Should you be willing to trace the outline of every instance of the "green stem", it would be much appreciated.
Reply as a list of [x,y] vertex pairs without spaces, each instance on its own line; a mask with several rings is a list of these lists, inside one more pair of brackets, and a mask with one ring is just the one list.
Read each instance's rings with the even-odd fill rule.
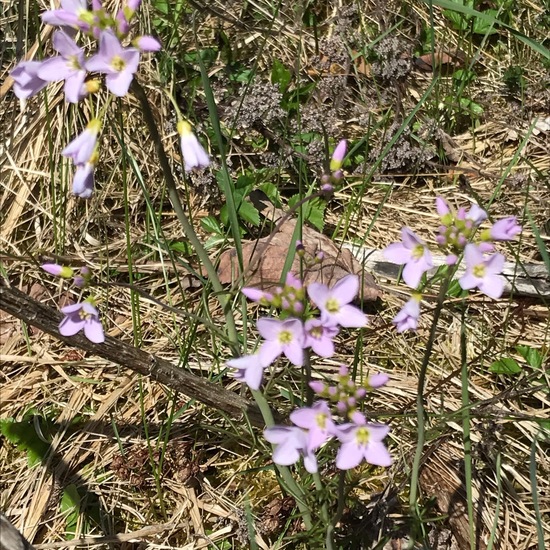
[[169,197],[172,205],[185,234],[207,272],[208,278],[223,310],[227,326],[228,336],[235,353],[239,354],[237,330],[229,298],[225,294],[224,290],[220,282],[216,269],[199,239],[182,206],[169,162],[163,147],[162,143],[150,105],[144,90],[134,77],[132,89],[141,104],[144,118],[155,147],[166,183]]
[[326,544],[327,549],[334,548],[334,542],[333,537],[335,528],[342,516],[345,504],[345,481],[346,471],[342,470],[339,474],[338,485],[337,509],[332,521],[327,523],[326,538]]
[[461,392],[464,454],[464,467],[469,529],[470,543],[470,548],[474,550],[475,546],[474,521],[474,517],[472,487],[472,460],[471,451],[470,418],[469,384],[466,339],[465,301],[463,301],[460,338],[461,356],[461,383],[462,387]]
[[418,483],[421,463],[426,436],[425,431],[424,389],[427,371],[428,366],[436,335],[438,321],[441,314],[445,298],[450,281],[454,272],[450,270],[441,285],[435,310],[429,337],[419,375],[416,403],[416,411],[418,427],[417,442],[415,453],[412,466],[411,481],[409,503],[411,510],[416,509],[417,499]]

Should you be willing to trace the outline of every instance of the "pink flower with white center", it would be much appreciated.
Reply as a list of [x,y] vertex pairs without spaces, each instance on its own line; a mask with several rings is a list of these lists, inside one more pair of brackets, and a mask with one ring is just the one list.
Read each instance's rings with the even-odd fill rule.
[[397,314],[392,321],[396,326],[399,333],[409,330],[416,330],[418,325],[418,321],[420,314],[420,306],[421,294],[417,293],[413,293],[410,299]]
[[367,323],[367,317],[360,309],[350,304],[357,295],[359,290],[359,276],[350,274],[342,278],[330,289],[326,285],[319,283],[311,283],[308,287],[307,291],[310,299],[317,306],[321,312],[321,321],[326,326],[332,326],[339,325],[343,327],[364,327]]
[[38,76],[44,80],[49,82],[65,80],[64,90],[67,101],[72,103],[76,103],[86,95],[86,89],[84,82],[87,74],[84,67],[85,61],[84,50],[77,45],[76,42],[63,31],[55,31],[53,38],[53,48],[62,55],[46,59],[42,64],[38,71]]
[[263,376],[263,367],[258,354],[253,355],[248,355],[227,361],[225,365],[236,370],[232,375],[238,380],[244,381],[252,390],[257,390],[260,388]]
[[464,256],[466,263],[466,272],[459,280],[459,284],[463,289],[468,290],[476,287],[483,293],[492,298],[497,299],[501,297],[504,289],[504,279],[500,274],[504,266],[505,259],[502,254],[496,253],[486,258],[478,246],[472,244],[468,244],[465,249]]
[[106,74],[106,84],[108,89],[117,96],[121,97],[127,94],[134,75],[138,68],[140,53],[138,49],[134,48],[123,48],[114,33],[110,30],[104,30],[100,36],[100,41],[99,52],[88,60],[86,64],[86,69],[92,72],[97,72]]
[[336,435],[342,444],[338,452],[336,459],[336,465],[338,469],[347,470],[356,467],[364,460],[373,465],[386,467],[392,465],[392,459],[384,444],[382,442],[389,432],[389,426],[382,424],[367,423],[363,415],[356,411],[353,416],[354,422],[345,424],[339,427]]
[[391,262],[398,264],[405,264],[403,271],[403,279],[407,285],[413,288],[417,287],[423,274],[433,267],[431,254],[423,241],[412,231],[409,228],[405,227],[401,229],[402,235],[402,243],[391,243],[384,251],[384,256]]
[[310,347],[318,355],[322,357],[331,357],[334,353],[334,344],[333,340],[339,331],[337,327],[333,325],[326,325],[319,319],[310,319],[305,322],[304,328],[305,332],[304,348]]
[[512,240],[522,231],[522,227],[517,222],[517,218],[514,216],[503,218],[494,223],[490,230],[490,238],[496,241],[507,241]]
[[101,129],[101,122],[98,118],[90,120],[85,130],[74,139],[63,149],[61,154],[66,157],[71,158],[75,164],[80,165],[90,162],[95,152],[98,136]]
[[14,80],[14,94],[20,99],[26,99],[34,95],[44,88],[48,83],[47,81],[39,77],[38,73],[42,65],[42,62],[32,61],[23,61],[16,66],[10,74],[10,75]]
[[105,339],[103,328],[99,319],[99,313],[95,306],[91,303],[91,299],[83,302],[74,304],[61,308],[61,312],[65,315],[59,326],[59,331],[62,336],[73,336],[83,329],[86,338],[95,343],[103,343]]
[[329,408],[327,402],[323,401],[318,401],[311,407],[306,407],[293,411],[290,416],[290,420],[297,426],[303,429],[308,430],[307,435],[307,451],[310,452],[315,450],[322,446],[335,432],[335,425]]
[[302,454],[304,458],[304,466],[309,473],[317,473],[317,461],[315,455],[307,450],[308,442],[307,432],[298,427],[276,426],[267,428],[264,432],[264,436],[267,441],[275,445],[273,453],[273,461],[279,465],[288,466],[296,463]]
[[304,361],[304,353],[303,349],[304,339],[304,331],[302,322],[298,319],[290,318],[282,321],[270,318],[259,318],[257,324],[257,330],[265,341],[260,348],[259,353],[260,359],[263,365],[267,366],[273,363],[273,361],[283,353],[293,365],[302,366]]
[[180,144],[184,161],[184,169],[188,172],[198,168],[207,168],[210,164],[210,159],[207,153],[200,144],[197,138],[192,131],[191,126],[187,121],[182,120],[177,123],[177,129],[180,136]]

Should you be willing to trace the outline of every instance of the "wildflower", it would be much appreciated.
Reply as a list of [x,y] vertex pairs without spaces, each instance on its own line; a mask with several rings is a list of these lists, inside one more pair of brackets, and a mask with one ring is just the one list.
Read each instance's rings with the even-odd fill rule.
[[93,14],[87,10],[87,0],[61,0],[61,9],[51,10],[46,11],[41,14],[42,21],[53,26],[67,26],[75,28],[88,33],[90,29],[90,23],[93,19]]
[[326,401],[318,401],[311,407],[306,407],[298,409],[292,412],[289,419],[297,426],[303,429],[307,430],[307,451],[310,452],[322,446],[334,433],[335,427],[330,410]]
[[273,298],[273,294],[261,290],[256,288],[250,287],[244,287],[240,290],[246,297],[254,302],[258,302],[264,305],[269,305]]
[[298,461],[302,454],[304,458],[304,466],[309,473],[317,473],[317,461],[315,456],[312,452],[308,451],[308,445],[307,432],[298,427],[276,426],[266,428],[264,432],[264,436],[267,441],[275,445],[273,453],[273,460],[276,464],[286,466],[294,464]]
[[256,355],[248,355],[227,361],[225,365],[236,370],[233,375],[238,380],[244,381],[252,390],[259,390],[262,380],[264,367],[260,360],[259,355],[255,354]]
[[53,38],[53,48],[62,55],[46,59],[41,65],[38,71],[38,76],[42,79],[48,82],[63,80],[65,81],[64,90],[67,101],[76,103],[85,96],[86,88],[84,84],[86,73],[84,66],[85,61],[84,50],[77,45],[75,41],[71,38],[63,31],[55,31]]
[[389,380],[389,376],[384,373],[379,373],[371,375],[368,379],[367,384],[369,389],[376,389],[381,387],[385,385]]
[[140,50],[144,52],[156,52],[161,50],[162,46],[160,42],[155,38],[151,36],[145,35],[137,38],[134,41],[135,46]]
[[517,223],[517,219],[514,215],[510,217],[504,218],[499,220],[493,225],[489,231],[490,238],[496,241],[508,241],[513,239],[522,232],[522,227]]
[[205,168],[209,166],[210,162],[209,156],[201,145],[191,129],[191,125],[186,121],[182,120],[177,123],[177,129],[180,136],[180,144],[184,161],[184,165],[185,171],[190,171],[196,168]]
[[391,465],[392,459],[385,446],[382,442],[389,432],[389,426],[382,424],[367,423],[364,416],[356,410],[353,416],[354,422],[342,425],[338,429],[336,435],[342,444],[338,452],[336,459],[336,465],[339,469],[346,470],[353,468],[359,465],[363,459],[367,462],[374,465],[387,467]]
[[85,199],[90,198],[93,192],[94,184],[94,175],[95,163],[89,162],[78,166],[73,177],[72,187],[72,191],[75,195]]
[[303,365],[304,357],[303,347],[304,341],[303,325],[300,320],[292,318],[287,319],[283,321],[269,318],[260,318],[257,323],[257,329],[261,336],[266,340],[260,348],[259,353],[261,362],[265,366],[269,365],[282,353],[290,360],[292,364],[299,366]]
[[471,221],[476,228],[479,225],[487,219],[487,215],[486,211],[476,204],[473,204],[470,209],[465,215],[466,220]]
[[330,164],[330,170],[333,172],[339,171],[341,168],[346,154],[347,148],[347,144],[346,140],[341,140],[336,147],[333,153]]
[[316,354],[322,357],[331,357],[334,353],[334,344],[333,339],[339,332],[335,326],[326,325],[319,319],[310,319],[305,322],[304,328],[305,334],[304,347],[311,347]]
[[413,293],[410,299],[399,312],[392,321],[396,326],[399,333],[409,330],[417,330],[418,321],[420,314],[420,306],[421,294],[417,293]]
[[100,40],[99,53],[93,56],[87,61],[86,66],[87,70],[106,74],[106,84],[108,89],[117,96],[122,97],[127,93],[135,72],[136,72],[138,67],[140,54],[139,50],[135,48],[123,48],[114,33],[110,30],[104,30],[100,36]]
[[42,65],[42,62],[32,61],[23,61],[16,66],[10,74],[14,80],[14,94],[20,99],[26,99],[34,95],[44,88],[49,83],[38,75],[39,70]]
[[101,121],[97,118],[90,121],[84,131],[74,139],[63,149],[62,154],[64,156],[72,159],[75,164],[80,165],[88,163],[94,154],[96,147],[98,135],[101,129]]
[[99,314],[91,299],[86,301],[77,303],[61,308],[61,312],[65,315],[59,326],[59,331],[62,336],[73,336],[83,329],[86,338],[95,343],[103,343],[105,339],[103,328],[99,318]]
[[462,288],[466,290],[477,287],[483,293],[492,298],[497,299],[502,295],[504,288],[504,279],[499,275],[502,271],[505,259],[502,254],[496,253],[486,258],[478,246],[472,244],[468,244],[465,249],[466,273],[459,279],[459,283]]
[[417,287],[423,274],[433,266],[432,257],[424,242],[412,232],[409,228],[405,227],[401,229],[402,235],[402,243],[394,243],[389,245],[384,251],[384,256],[390,261],[399,264],[405,264],[403,271],[403,278],[406,284],[413,288]]
[[60,277],[65,278],[70,278],[73,276],[74,272],[70,267],[66,266],[62,266],[58,264],[52,263],[46,263],[41,265],[42,269],[51,275]]
[[308,287],[308,294],[313,303],[321,310],[321,320],[325,326],[333,325],[339,325],[345,327],[364,327],[367,323],[367,319],[365,314],[358,308],[349,304],[353,301],[359,290],[359,277],[356,275],[348,275],[339,280],[330,290],[326,285],[319,283],[311,283]]

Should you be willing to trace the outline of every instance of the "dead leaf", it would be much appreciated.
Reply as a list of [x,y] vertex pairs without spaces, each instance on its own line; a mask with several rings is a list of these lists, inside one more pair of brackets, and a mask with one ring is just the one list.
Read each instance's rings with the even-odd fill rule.
[[[380,291],[372,275],[364,272],[362,265],[355,259],[349,250],[340,248],[331,239],[311,228],[304,225],[302,231],[302,239],[307,257],[314,258],[317,252],[322,251],[324,255],[323,261],[305,269],[304,283],[320,282],[330,286],[348,274],[356,274],[362,277],[362,301],[375,301],[380,295]],[[293,236],[297,221],[296,219],[289,219],[283,223],[281,228],[274,234],[256,241],[243,242],[244,286],[255,286],[268,290],[279,285],[287,255],[293,251],[295,247]],[[230,249],[221,254],[218,272],[221,283],[228,284],[235,282],[240,275],[238,265],[236,250]],[[295,273],[300,272],[300,260],[296,256],[290,270]]]
[[440,49],[433,54],[430,52],[421,56],[413,58],[415,64],[419,69],[427,71],[432,71],[436,68],[444,68],[457,69],[464,65],[466,57],[465,53],[458,49],[452,51]]

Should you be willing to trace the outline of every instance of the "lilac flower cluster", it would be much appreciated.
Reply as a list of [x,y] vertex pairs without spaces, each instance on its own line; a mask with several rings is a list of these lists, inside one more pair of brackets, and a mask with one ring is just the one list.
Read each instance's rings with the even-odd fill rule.
[[[301,281],[289,273],[283,287],[267,292],[253,288],[244,288],[243,293],[250,299],[266,306],[281,308],[287,317],[281,320],[269,317],[261,317],[257,323],[257,329],[263,340],[257,353],[227,361],[227,366],[233,369],[235,378],[244,381],[252,390],[259,390],[265,369],[274,363],[282,355],[295,366],[303,366],[309,350],[322,357],[331,357],[334,353],[334,339],[341,327],[358,328],[366,326],[368,317],[351,303],[357,295],[359,288],[359,278],[355,275],[347,275],[330,288],[322,283],[311,283],[305,290]],[[273,460],[280,465],[294,464],[303,455],[306,470],[312,473],[317,472],[317,460],[315,454],[329,439],[337,438],[341,443],[336,460],[337,468],[348,469],[357,466],[363,459],[372,464],[384,466],[391,464],[391,458],[382,441],[390,430],[387,426],[368,422],[357,407],[369,391],[386,383],[387,379],[385,375],[372,376],[364,387],[357,387],[349,375],[346,367],[342,366],[336,386],[328,386],[318,381],[310,381],[310,387],[321,398],[310,407],[304,407],[294,411],[290,416],[293,426],[272,426],[265,429],[265,438],[274,445]],[[306,295],[318,311],[318,315],[309,315],[305,309]],[[334,419],[339,416],[347,421],[338,425]]]
[[[61,9],[45,11],[42,15],[43,22],[61,28],[53,34],[53,47],[60,55],[41,61],[23,61],[10,73],[14,80],[14,92],[20,99],[26,99],[39,92],[50,82],[63,80],[65,97],[70,103],[76,103],[100,89],[100,81],[96,78],[87,79],[90,72],[105,75],[105,87],[115,96],[122,97],[127,94],[139,64],[141,54],[145,52],[158,52],[161,48],[160,42],[152,36],[139,36],[130,42],[129,37],[131,23],[142,0],[131,0],[113,16],[105,11],[100,0],[93,0],[89,10],[86,0],[61,0]],[[98,160],[98,139],[101,129],[101,119],[93,118],[83,132],[74,139],[62,152],[63,156],[73,159],[76,168],[73,179],[72,192],[80,198],[88,198],[92,195],[94,186],[94,170]],[[185,121],[180,121],[177,128],[181,137],[181,147],[187,171],[208,166],[209,157],[191,131],[191,126]],[[85,49],[79,46],[74,39],[77,33],[95,40],[99,43],[97,52],[87,58]]]
[[[83,330],[86,338],[95,343],[103,343],[105,339],[104,332],[94,298],[90,296],[84,300],[61,308],[64,317],[60,323],[59,328],[60,334],[64,336],[72,336]],[[52,275],[60,277],[64,279],[73,279],[73,284],[80,289],[84,289],[89,285],[91,278],[91,271],[85,266],[80,269],[79,274],[76,274],[72,268],[53,263],[46,263],[41,266],[43,270]]]
[[[480,231],[479,227],[488,217],[486,211],[475,204],[467,211],[464,207],[455,212],[443,198],[437,197],[436,208],[441,220],[436,239],[438,246],[445,251],[447,266],[456,265],[463,254],[465,262],[465,273],[457,280],[462,289],[467,290],[475,288],[490,297],[496,299],[500,298],[504,289],[504,280],[501,274],[505,260],[503,255],[494,251],[493,241],[511,241],[523,230],[514,215],[496,221],[491,228]],[[384,251],[385,257],[391,262],[404,265],[402,275],[406,284],[416,289],[425,273],[433,267],[432,255],[426,244],[409,228],[405,227],[401,230],[403,242],[390,244]],[[393,320],[399,332],[416,329],[420,312],[421,294],[415,293]],[[478,243],[472,242],[477,237]]]

